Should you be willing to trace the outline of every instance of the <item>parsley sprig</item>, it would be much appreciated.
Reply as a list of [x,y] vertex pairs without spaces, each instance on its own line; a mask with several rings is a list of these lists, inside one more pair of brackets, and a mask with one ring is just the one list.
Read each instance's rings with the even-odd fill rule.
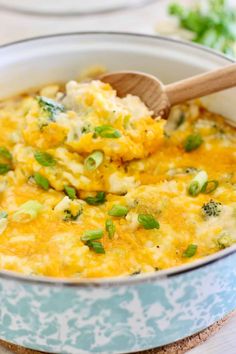
[[212,48],[220,51],[231,56],[236,56],[236,52],[234,48],[236,40],[236,9],[230,7],[227,0],[206,0],[196,6],[188,8],[179,4],[178,2],[173,2],[169,7],[169,14],[178,18],[179,26],[183,29],[189,30],[193,33],[193,37],[192,41]]

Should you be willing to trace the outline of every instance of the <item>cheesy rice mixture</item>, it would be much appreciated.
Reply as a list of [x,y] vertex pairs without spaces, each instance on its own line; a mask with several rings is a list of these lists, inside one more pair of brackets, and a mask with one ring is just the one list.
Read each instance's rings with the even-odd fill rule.
[[151,118],[151,113],[139,98],[129,95],[121,100],[110,86],[97,80],[81,83],[70,81],[63,90],[57,84],[44,87],[38,92],[26,94],[0,102],[0,122],[1,132],[0,155],[0,268],[33,275],[86,278],[131,275],[147,272],[153,272],[190,262],[232,245],[236,240],[236,138],[235,129],[227,125],[221,117],[206,110],[197,102],[191,102],[174,108],[171,113],[171,129],[166,129],[164,120]]

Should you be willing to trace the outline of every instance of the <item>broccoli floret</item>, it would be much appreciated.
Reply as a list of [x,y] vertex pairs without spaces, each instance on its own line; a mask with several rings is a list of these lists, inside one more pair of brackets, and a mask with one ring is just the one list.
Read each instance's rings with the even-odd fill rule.
[[66,111],[65,110],[65,106],[60,103],[46,97],[40,96],[39,96],[36,98],[40,107],[43,111],[47,113],[51,121],[55,121],[55,117],[58,113]]
[[204,204],[201,209],[202,209],[202,212],[205,217],[215,217],[219,216],[222,210],[222,204],[219,202],[215,202],[214,200],[210,200],[209,202]]
[[234,241],[230,235],[226,234],[222,234],[217,240],[218,247],[221,249],[224,249],[231,246],[232,244],[233,246]]
[[78,219],[78,218],[82,213],[82,211],[81,210],[77,212],[77,213],[73,215],[71,211],[72,210],[65,210],[64,213],[63,221],[74,221]]

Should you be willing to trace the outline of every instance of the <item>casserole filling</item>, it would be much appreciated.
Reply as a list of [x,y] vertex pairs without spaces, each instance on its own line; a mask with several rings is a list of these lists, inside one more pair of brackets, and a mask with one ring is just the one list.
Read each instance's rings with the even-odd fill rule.
[[221,117],[208,111],[196,101],[177,106],[171,112],[171,123],[166,126],[166,122],[159,118],[153,119],[147,107],[136,97],[130,95],[122,99],[117,97],[115,91],[107,84],[96,80],[80,83],[70,81],[63,90],[57,84],[44,87],[40,91],[22,95],[0,102],[1,141],[0,148],[0,268],[28,274],[61,277],[95,278],[138,274],[142,272],[153,272],[187,263],[230,246],[236,242],[236,138],[235,129],[227,125]]

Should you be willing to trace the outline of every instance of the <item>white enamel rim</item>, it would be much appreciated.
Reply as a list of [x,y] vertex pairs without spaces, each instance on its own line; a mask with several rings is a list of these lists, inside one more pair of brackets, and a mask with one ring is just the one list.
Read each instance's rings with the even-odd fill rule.
[[[45,284],[53,286],[88,287],[116,286],[140,283],[148,283],[168,277],[172,277],[199,269],[217,262],[223,261],[224,258],[229,257],[235,253],[236,253],[236,245],[233,246],[201,259],[195,261],[188,264],[159,271],[158,272],[142,274],[134,276],[128,276],[104,278],[76,279],[60,278],[24,275],[16,272],[4,270],[0,271],[0,278],[3,278],[16,281],[33,283],[38,284]],[[127,36],[131,38],[139,37],[144,39],[146,38],[168,42],[177,43],[181,51],[181,46],[188,46],[198,50],[200,55],[206,52],[211,53],[211,54],[224,59],[230,63],[234,62],[233,60],[218,52],[200,45],[195,44],[161,36],[156,36],[132,33],[120,32],[75,32],[71,33],[65,33],[43,36],[31,38],[14,42],[0,46],[0,51],[1,53],[1,48],[12,47],[21,43],[35,43],[39,40],[51,38],[92,35],[107,36]]]
[[0,6],[7,10],[30,14],[34,15],[53,16],[68,16],[87,15],[118,11],[127,9],[131,8],[144,6],[153,3],[159,0],[98,0],[100,1],[94,0],[81,1],[73,0],[62,0],[58,1],[52,0],[42,0],[38,1],[32,0],[0,0]]

